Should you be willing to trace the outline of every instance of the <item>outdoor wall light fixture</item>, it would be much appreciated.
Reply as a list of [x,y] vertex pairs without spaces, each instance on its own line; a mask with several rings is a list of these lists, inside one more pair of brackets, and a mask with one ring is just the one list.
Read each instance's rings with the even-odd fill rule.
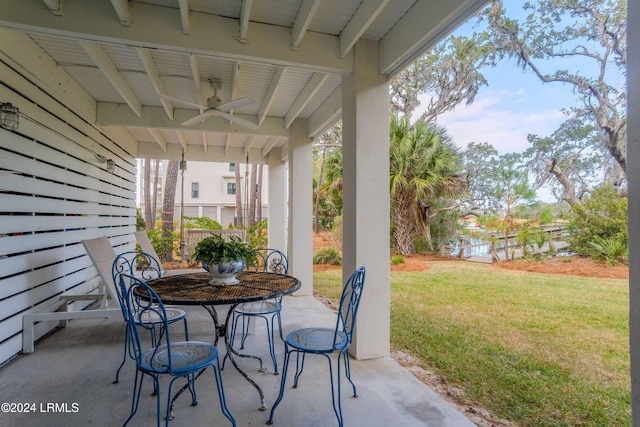
[[0,125],[5,129],[13,131],[17,129],[19,125],[19,109],[10,103],[0,103]]
[[110,173],[114,173],[115,171],[115,164],[114,160],[110,159],[109,158],[106,162],[106,170]]
[[105,163],[107,172],[112,173],[114,173],[116,165],[113,159],[108,159],[104,156],[100,154],[94,153],[93,153],[95,157],[98,161],[100,163]]

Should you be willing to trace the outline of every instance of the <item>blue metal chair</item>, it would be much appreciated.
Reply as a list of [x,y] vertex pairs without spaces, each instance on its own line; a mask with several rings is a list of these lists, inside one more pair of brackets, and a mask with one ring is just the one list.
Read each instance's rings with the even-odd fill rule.
[[[118,285],[117,276],[123,274],[134,276],[146,281],[161,277],[163,271],[159,262],[156,258],[144,252],[129,251],[119,254],[114,260],[112,267],[112,277],[114,282],[117,295],[125,320],[127,319],[127,313],[124,298],[126,295],[126,289],[122,290]],[[188,330],[188,326],[185,311],[177,308],[169,307],[165,307],[167,319],[170,324],[181,320],[184,321],[185,339],[189,341]],[[115,383],[119,383],[119,374],[127,359],[128,347],[128,327],[125,331],[125,345],[123,355],[123,359],[116,373]],[[162,322],[160,318],[148,317],[142,320],[151,325],[158,325]],[[156,344],[155,332],[155,328],[148,328],[151,334],[152,345]]]
[[[263,318],[266,323],[270,353],[274,367],[274,374],[278,375],[278,368],[274,345],[275,333],[275,322],[277,319],[279,330],[279,334],[282,341],[284,341],[282,333],[281,313],[282,305],[281,303],[282,297],[275,300],[266,300],[244,303],[240,304],[234,309],[232,322],[231,337],[230,341],[233,346],[238,323],[241,318],[242,322],[241,324],[242,330],[240,348],[244,349],[245,341],[249,332],[251,318]],[[283,274],[287,274],[288,270],[288,261],[284,253],[276,249],[264,248],[255,250],[256,256],[255,262],[247,265],[246,270],[261,271]],[[223,368],[226,361],[226,355],[223,362]]]
[[[353,389],[353,396],[357,397],[356,387],[351,378],[348,350],[352,341],[354,327],[365,280],[365,267],[361,265],[350,277],[344,285],[340,301],[335,328],[312,327],[295,330],[287,335],[285,342],[285,355],[280,390],[279,394],[271,410],[267,424],[272,425],[275,410],[283,398],[286,381],[287,371],[292,353],[296,353],[296,369],[293,388],[297,387],[299,378],[304,368],[305,357],[307,353],[322,355],[329,361],[329,371],[331,383],[332,399],[333,408],[338,420],[339,426],[343,426],[343,418],[341,404],[341,373],[340,364],[342,359],[344,364],[345,374]],[[334,386],[332,353],[338,352],[337,363],[337,392]]]
[[[132,276],[121,274],[117,274],[117,285],[123,293],[127,312],[128,344],[136,363],[136,373],[133,392],[131,413],[124,425],[128,424],[137,411],[144,377],[148,374],[153,380],[157,406],[157,426],[160,427],[161,397],[159,376],[167,374],[173,378],[169,382],[165,425],[167,426],[171,418],[172,388],[176,379],[185,377],[192,397],[192,405],[197,405],[195,379],[209,367],[213,370],[220,404],[223,415],[235,426],[236,422],[227,407],[219,364],[218,351],[213,344],[196,341],[172,341],[168,330],[169,324],[165,307],[155,291],[142,281]],[[139,329],[157,329],[155,333],[156,344],[145,350],[143,347]],[[159,319],[158,322],[150,323],[145,321],[150,318]]]

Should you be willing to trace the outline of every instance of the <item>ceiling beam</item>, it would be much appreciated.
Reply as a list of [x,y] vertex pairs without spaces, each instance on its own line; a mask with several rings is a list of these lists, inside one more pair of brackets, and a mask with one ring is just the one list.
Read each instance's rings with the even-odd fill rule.
[[62,15],[62,7],[61,0],[44,0],[45,5],[47,6],[52,14],[58,16]]
[[[97,107],[96,122],[103,126],[118,126],[136,128],[153,128],[173,130],[194,131],[237,134],[251,134],[289,138],[291,132],[285,128],[283,118],[267,117],[259,129],[248,129],[234,123],[230,123],[226,118],[216,116],[208,118],[204,121],[191,126],[183,126],[181,123],[194,116],[194,110],[174,108],[174,120],[169,120],[161,107],[143,106],[141,117],[136,117],[125,104],[98,102]],[[239,117],[251,121],[255,121],[255,116],[239,114],[234,114]]]
[[120,21],[121,25],[128,27],[131,22],[131,13],[129,7],[129,0],[111,0],[112,5],[116,12]]
[[314,73],[313,75],[305,87],[287,113],[285,117],[285,128],[289,128],[294,121],[325,82],[328,79],[329,75],[324,73]]
[[151,128],[149,131],[154,139],[157,143],[160,148],[165,152],[167,151],[167,142],[166,140],[158,129]]
[[201,134],[203,146],[203,150],[205,154],[208,152],[209,142],[208,134],[206,132],[202,132]]
[[299,49],[301,43],[306,31],[312,20],[320,4],[321,0],[303,0],[303,1],[291,29],[291,48],[295,50]]
[[[190,54],[189,57],[190,65],[196,92],[198,95],[198,103],[204,106],[206,101],[204,93],[202,89],[201,76],[198,57],[194,54]],[[200,113],[204,112],[204,108],[200,108]]]
[[266,157],[268,156],[270,151],[275,147],[278,142],[279,138],[271,137],[273,138],[269,138],[269,139],[263,148],[262,151],[263,156]]
[[335,90],[307,120],[307,136],[310,138],[315,138],[323,133],[338,120],[340,119],[342,112],[342,97],[341,86]]
[[258,115],[258,125],[261,126],[264,120],[267,116],[269,109],[275,98],[276,93],[279,87],[282,82],[285,71],[285,67],[277,67],[274,75],[272,79],[269,87],[266,93],[262,104],[260,107]]
[[183,132],[184,131],[176,131],[176,135],[182,147],[184,152],[186,153],[188,150],[186,138]]
[[255,135],[251,135],[248,139],[244,146],[244,155],[247,156],[248,156],[251,149],[252,149],[256,139]]
[[179,0],[179,6],[182,26],[182,30],[183,34],[190,34],[191,30],[190,11],[190,0]]
[[242,5],[239,23],[239,31],[238,40],[243,43],[246,43],[247,39],[248,28],[250,17],[253,0],[243,0]]
[[21,2],[19,7],[15,7],[15,0],[0,0],[0,27],[85,40],[145,48],[165,50],[180,53],[193,53],[209,56],[219,56],[237,60],[296,67],[309,70],[343,74],[350,74],[354,68],[352,55],[340,59],[337,53],[338,40],[336,36],[308,31],[305,35],[305,43],[297,50],[291,50],[291,28],[251,22],[251,43],[244,44],[229,42],[237,37],[239,20],[190,10],[191,34],[185,36],[175,16],[175,9],[138,2],[131,2],[130,7],[136,18],[129,27],[123,27],[117,19],[104,19],[114,14],[108,2],[77,1],[60,16],[53,19],[48,9],[38,2],[30,1]]
[[118,70],[102,47],[98,43],[84,42],[79,43],[92,59],[111,84],[138,117],[141,116],[142,105]]
[[436,2],[429,0],[418,0],[403,17],[380,41],[379,73],[392,77],[403,69],[429,49],[446,37],[484,6],[490,0],[449,0],[445,2]]
[[340,35],[339,40],[339,54],[342,58],[349,52],[357,41],[389,2],[391,0],[364,0],[360,5]]
[[225,155],[227,155],[229,151],[230,145],[231,137],[228,133],[225,137],[224,152]]
[[[151,52],[145,49],[138,48],[137,51],[139,57],[152,84],[157,95],[168,95],[167,92],[156,65]],[[173,119],[173,103],[161,97],[159,97],[161,103],[169,119]]]
[[[198,146],[192,145],[188,145],[188,151],[184,152],[182,147],[178,144],[169,144],[167,152],[163,152],[154,142],[140,141],[139,146],[138,157],[145,158],[159,158],[169,160],[181,160],[184,154],[184,159],[188,161],[221,162],[243,164],[246,160],[246,155],[243,147],[230,147],[226,153],[225,148],[221,146],[211,146],[206,154]],[[250,163],[257,163],[268,164],[269,159],[262,156],[260,149],[255,148],[249,153]]]

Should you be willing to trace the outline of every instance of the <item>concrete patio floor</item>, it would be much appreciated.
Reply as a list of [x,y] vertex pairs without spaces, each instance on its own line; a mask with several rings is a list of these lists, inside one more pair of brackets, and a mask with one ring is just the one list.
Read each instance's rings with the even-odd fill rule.
[[[0,369],[0,403],[28,404],[36,412],[6,413],[4,405],[0,414],[0,426],[120,426],[127,419],[130,409],[134,375],[134,364],[130,359],[122,370],[120,384],[112,384],[116,370],[121,361],[125,327],[121,318],[102,318],[71,321],[67,327],[55,331],[36,344],[34,353],[20,355]],[[345,425],[354,427],[397,426],[474,426],[469,420],[389,357],[360,361],[352,360],[352,378],[358,388],[358,399],[352,398],[347,380],[343,381],[342,401]],[[247,339],[247,352],[262,355],[267,372],[258,372],[257,361],[241,359],[240,364],[263,389],[268,410],[260,412],[258,392],[228,363],[223,372],[223,378],[228,407],[235,418],[238,426],[263,426],[269,416],[269,410],[278,395],[281,376],[276,376],[268,354],[263,322],[258,322],[256,333]],[[275,413],[273,426],[336,426],[337,422],[331,403],[327,363],[323,357],[308,357],[297,390],[291,387],[294,369],[290,368],[284,398]],[[227,426],[232,424],[221,414],[212,371],[208,370],[197,382],[198,406],[192,407],[189,393],[183,394],[176,403],[175,419],[170,422],[170,426]],[[313,325],[333,326],[335,315],[314,297],[287,296],[284,301],[282,315],[285,333],[296,328]],[[191,340],[209,341],[213,339],[211,317],[201,307],[187,307]],[[129,426],[151,426],[156,424],[156,400],[151,396],[152,382],[147,378],[144,383],[139,409]],[[282,365],[284,346],[278,338],[276,342],[278,361]],[[181,324],[172,329],[172,337],[181,338]],[[166,398],[166,381],[162,398]],[[221,340],[217,348],[225,348]],[[178,380],[176,384],[180,386],[185,382]],[[161,419],[164,424],[164,406]]]

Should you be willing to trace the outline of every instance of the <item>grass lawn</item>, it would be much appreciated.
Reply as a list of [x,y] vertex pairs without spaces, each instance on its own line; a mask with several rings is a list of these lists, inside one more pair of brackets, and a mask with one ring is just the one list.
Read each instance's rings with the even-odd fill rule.
[[[615,426],[631,425],[628,331],[628,280],[604,279],[503,270],[486,265],[463,262],[437,261],[428,272],[391,272],[391,344],[393,348],[412,354],[421,366],[442,376],[451,384],[464,390],[466,398],[485,407],[495,415],[520,425]],[[330,298],[339,298],[342,278],[340,269],[314,273],[314,286],[316,291]]]

